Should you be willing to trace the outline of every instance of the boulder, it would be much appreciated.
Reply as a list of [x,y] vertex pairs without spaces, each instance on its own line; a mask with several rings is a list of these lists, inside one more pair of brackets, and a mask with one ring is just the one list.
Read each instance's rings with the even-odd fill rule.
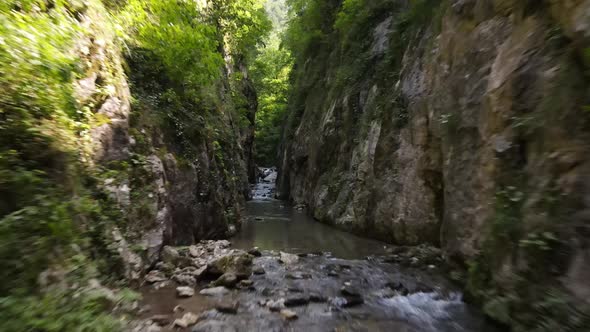
[[206,273],[209,275],[218,277],[226,273],[233,273],[240,279],[248,278],[252,272],[252,256],[241,250],[232,250],[231,252],[213,260],[207,266]]
[[203,256],[206,252],[203,248],[199,246],[191,245],[189,248],[189,255],[196,258],[199,257]]
[[173,324],[175,327],[186,328],[189,326],[196,324],[198,320],[198,316],[190,312],[184,314],[182,318],[178,319],[175,320]]
[[299,258],[297,255],[287,253],[283,252],[280,252],[280,259],[279,257],[280,262],[281,262],[287,265],[291,265],[298,262]]
[[193,286],[193,288],[196,284],[196,281],[194,277],[190,274],[182,273],[181,274],[177,274],[172,277],[173,280],[180,285],[189,286]]
[[180,255],[178,251],[174,248],[169,246],[164,246],[160,254],[160,258],[163,263],[167,263],[172,265],[176,265],[177,264],[180,257]]
[[215,304],[215,309],[220,312],[223,313],[230,314],[234,314],[238,313],[239,301],[227,300],[229,301],[222,301]]
[[259,249],[258,247],[255,247],[251,249],[247,252],[251,255],[255,257],[259,257],[263,255],[262,254]]
[[290,296],[285,299],[284,304],[287,307],[301,306],[309,303],[310,299],[309,297],[302,294],[300,295],[296,295]]
[[231,273],[225,273],[218,278],[213,284],[215,286],[223,286],[228,288],[232,288],[235,287],[238,282],[238,278],[236,274],[229,272]]
[[144,277],[145,282],[152,284],[159,282],[166,281],[167,279],[163,272],[156,270],[152,270]]
[[191,287],[185,286],[181,286],[176,288],[177,296],[180,297],[192,297],[194,294],[194,289]]

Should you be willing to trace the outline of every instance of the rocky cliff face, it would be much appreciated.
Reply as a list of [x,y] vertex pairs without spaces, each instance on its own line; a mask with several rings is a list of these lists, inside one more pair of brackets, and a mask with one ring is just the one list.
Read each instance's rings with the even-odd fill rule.
[[[590,103],[589,51],[590,43],[590,1],[513,1],[457,0],[453,1],[417,1],[427,6],[413,6],[406,1],[384,1],[373,5],[367,20],[347,34],[324,28],[325,39],[299,60],[285,139],[279,185],[282,196],[308,205],[310,213],[318,220],[397,244],[429,243],[441,246],[450,261],[470,264],[469,284],[473,293],[480,297],[489,315],[523,329],[556,323],[548,318],[540,322],[530,316],[520,316],[520,311],[547,302],[553,289],[576,307],[587,306],[588,285],[590,256],[587,226],[590,221],[590,164],[589,153],[590,117],[587,110]],[[521,283],[524,275],[536,286]],[[569,328],[577,323],[565,322]]]
[[109,170],[116,170],[111,177],[108,170],[104,178],[105,188],[109,190],[127,217],[127,238],[146,250],[144,256],[149,264],[154,263],[163,245],[188,245],[203,239],[216,239],[228,237],[240,227],[240,216],[243,204],[249,193],[247,182],[247,165],[253,137],[249,138],[248,128],[242,128],[235,106],[229,98],[229,83],[220,81],[217,93],[220,100],[219,110],[215,112],[195,105],[178,106],[161,97],[171,87],[167,86],[165,73],[157,70],[156,59],[143,50],[134,50],[128,60],[133,95],[137,100],[127,118],[122,119],[127,130],[116,131],[117,122],[111,121],[107,126],[107,142],[118,142],[110,147],[118,158],[106,160],[102,158],[98,162],[108,164]]
[[82,175],[94,178],[90,190],[109,196],[102,202],[105,210],[115,209],[117,218],[105,230],[105,237],[122,259],[126,277],[137,280],[145,268],[156,261],[163,245],[188,245],[203,239],[217,239],[227,237],[239,228],[242,207],[249,194],[247,179],[247,166],[251,161],[253,130],[241,121],[238,106],[247,108],[253,118],[256,110],[256,93],[246,88],[237,92],[248,96],[241,106],[233,101],[229,78],[220,71],[220,78],[211,98],[218,104],[212,106],[178,102],[183,97],[170,93],[174,88],[156,57],[142,49],[131,49],[126,60],[120,52],[114,33],[100,24],[105,18],[102,12],[92,7],[84,10],[79,24],[90,32],[77,39],[75,51],[78,55],[82,74],[74,83],[74,96],[81,109],[86,109],[94,120],[89,126],[88,133],[79,144],[80,153],[84,156],[84,170]]

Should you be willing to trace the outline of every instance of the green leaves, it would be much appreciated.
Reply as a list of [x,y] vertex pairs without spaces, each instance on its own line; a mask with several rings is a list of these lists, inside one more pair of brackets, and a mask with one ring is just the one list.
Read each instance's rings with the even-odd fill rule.
[[216,27],[207,23],[204,10],[200,10],[195,2],[188,1],[131,0],[120,18],[123,22],[131,27],[132,33],[126,37],[132,44],[151,51],[161,59],[169,76],[180,84],[192,87],[211,84],[220,76],[220,68],[223,63],[222,57],[218,50],[219,43]]

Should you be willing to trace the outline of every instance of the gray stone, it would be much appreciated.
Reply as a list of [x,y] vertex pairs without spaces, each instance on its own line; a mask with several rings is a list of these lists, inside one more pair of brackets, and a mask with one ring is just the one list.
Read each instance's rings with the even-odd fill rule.
[[261,266],[257,266],[253,268],[252,272],[256,275],[261,275],[266,273],[263,267]]
[[214,287],[202,289],[199,293],[202,295],[211,296],[221,296],[229,293],[229,289],[225,288],[227,287],[220,286],[218,287]]
[[290,296],[285,299],[284,304],[287,307],[301,306],[309,303],[310,299],[309,297],[301,294],[302,295],[294,295]]
[[164,246],[160,254],[160,259],[161,257],[162,262],[167,263],[174,265],[176,265],[180,256],[180,255],[176,249],[169,246]]
[[153,315],[148,319],[160,326],[164,326],[170,324],[171,320],[172,322],[172,317],[169,315]]
[[283,263],[287,265],[291,265],[298,262],[299,261],[299,257],[296,255],[283,252],[280,252],[280,256],[279,260]]
[[225,273],[216,280],[213,284],[215,286],[223,286],[228,288],[232,288],[235,287],[238,282],[238,278],[236,274],[229,272],[231,273]]
[[178,319],[175,320],[173,324],[175,326],[183,328],[187,328],[189,326],[196,324],[198,320],[198,316],[190,312],[188,312],[184,314],[182,318]]
[[166,281],[167,279],[165,275],[160,271],[156,270],[152,270],[145,276],[144,280],[148,283],[153,284],[159,282]]
[[194,286],[196,285],[196,281],[193,275],[183,273],[181,274],[177,274],[172,277],[173,280],[180,285],[190,286]]
[[271,311],[279,311],[285,307],[284,303],[285,301],[285,299],[281,298],[282,299],[274,300],[268,300],[265,305]]
[[281,316],[285,319],[288,320],[293,320],[298,318],[298,316],[296,312],[288,309],[284,309],[280,311]]
[[225,273],[234,273],[239,278],[248,278],[252,272],[252,256],[241,250],[233,250],[227,254],[215,259],[208,263],[206,273],[210,275],[219,277]]
[[239,301],[235,300],[230,300],[226,301],[222,301],[215,304],[215,309],[220,312],[223,313],[232,314],[236,314],[238,311],[239,305]]
[[237,332],[237,330],[234,326],[222,321],[216,320],[209,320],[200,322],[192,328],[191,332]]
[[192,287],[185,286],[181,286],[176,288],[177,296],[180,297],[191,297],[193,296],[195,291],[194,290]]

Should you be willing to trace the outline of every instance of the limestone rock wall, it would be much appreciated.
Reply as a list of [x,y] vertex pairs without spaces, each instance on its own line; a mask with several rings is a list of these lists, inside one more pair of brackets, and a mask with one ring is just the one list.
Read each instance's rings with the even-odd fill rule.
[[589,288],[580,281],[588,279],[590,256],[588,231],[590,205],[590,117],[587,110],[590,103],[589,49],[590,45],[590,1],[513,1],[457,0],[439,2],[427,22],[408,23],[408,2],[400,1],[385,14],[375,15],[368,35],[372,37],[357,57],[366,59],[364,73],[342,85],[337,82],[338,70],[350,64],[337,31],[328,32],[327,41],[298,66],[294,96],[282,151],[283,162],[278,183],[281,196],[306,205],[317,220],[398,244],[430,243],[442,247],[449,261],[472,266],[469,279],[475,293],[486,287],[495,294],[484,294],[485,301],[498,301],[517,311],[515,301],[508,300],[520,286],[516,279],[529,273],[550,273],[531,278],[544,285],[529,302],[541,301],[545,290],[554,286],[567,289],[582,303]]

